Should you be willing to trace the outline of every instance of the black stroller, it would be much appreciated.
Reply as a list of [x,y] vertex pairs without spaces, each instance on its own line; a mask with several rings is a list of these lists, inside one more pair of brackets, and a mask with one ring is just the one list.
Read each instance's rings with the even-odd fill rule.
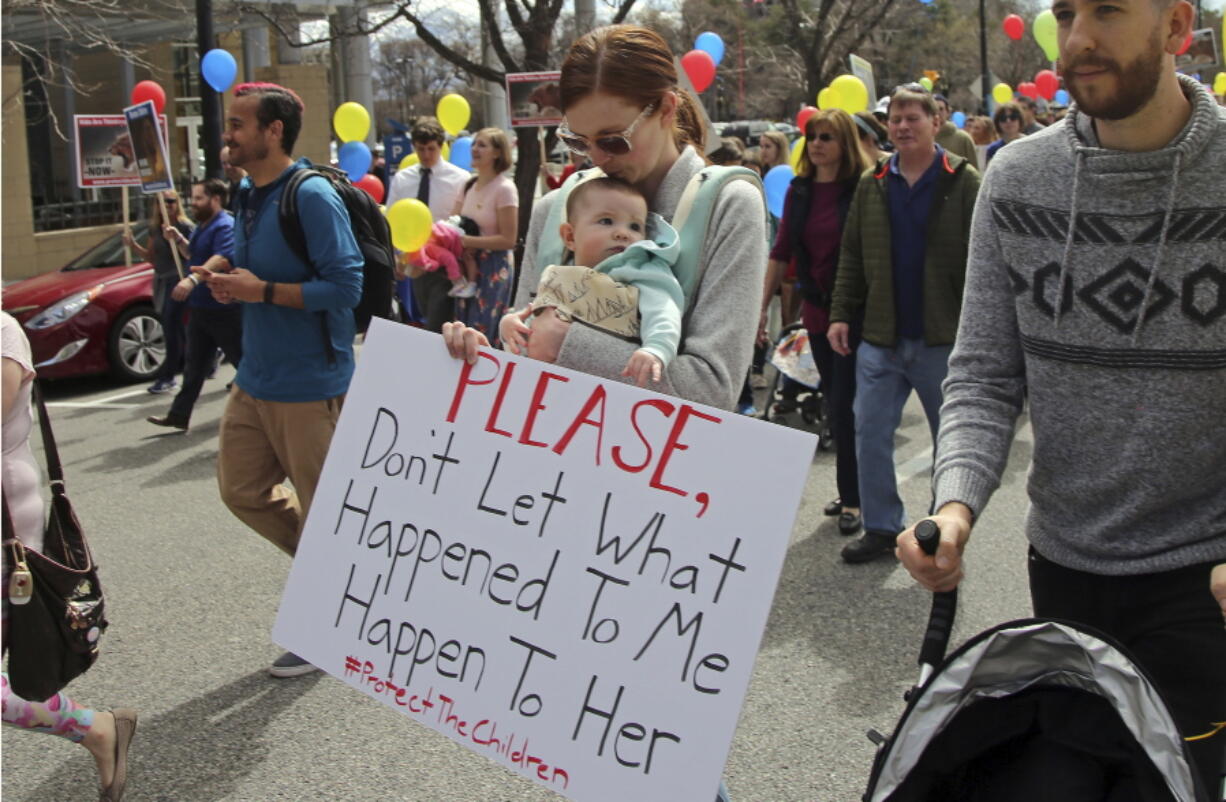
[[[920,658],[920,681],[907,695],[908,706],[890,739],[870,730],[869,737],[879,746],[863,802],[983,802],[1022,798],[1114,802],[1208,802],[1212,798],[1193,771],[1185,745],[1160,695],[1146,675],[1111,638],[1065,621],[1037,619],[1013,621],[984,631],[944,658],[956,608],[956,591],[936,595]],[[928,553],[934,553],[939,536],[932,522],[920,522],[916,537]],[[1063,790],[1070,779],[1080,777],[1089,765],[1092,775],[1082,796]]]

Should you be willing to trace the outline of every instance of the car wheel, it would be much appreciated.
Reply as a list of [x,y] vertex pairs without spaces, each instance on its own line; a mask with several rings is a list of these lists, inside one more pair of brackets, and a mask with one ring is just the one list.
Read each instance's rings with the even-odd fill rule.
[[166,358],[166,345],[161,321],[151,306],[137,306],[125,310],[114,323],[110,332],[108,352],[112,371],[120,378],[130,381],[150,380],[161,367]]

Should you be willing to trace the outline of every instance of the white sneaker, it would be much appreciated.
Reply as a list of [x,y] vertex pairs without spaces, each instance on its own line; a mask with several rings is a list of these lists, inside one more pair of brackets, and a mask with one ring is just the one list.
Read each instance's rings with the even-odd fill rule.
[[475,297],[477,290],[476,283],[464,279],[462,283],[456,283],[448,293],[449,297],[462,298],[460,299]]

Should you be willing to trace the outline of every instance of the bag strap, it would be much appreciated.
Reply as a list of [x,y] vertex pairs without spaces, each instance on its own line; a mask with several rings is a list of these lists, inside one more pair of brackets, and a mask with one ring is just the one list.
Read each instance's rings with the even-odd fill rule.
[[40,382],[36,379],[32,385],[32,396],[38,408],[40,427],[42,436],[47,467],[47,472],[53,495],[64,495],[64,478],[62,466]]
[[[283,238],[298,258],[305,263],[315,276],[322,276],[310,257],[305,238],[305,232],[301,221],[297,198],[298,190],[307,179],[318,176],[331,183],[330,177],[317,166],[314,165],[295,171],[288,179],[282,189],[279,210],[279,223]],[[332,343],[326,311],[320,310],[317,314],[320,322],[327,361],[330,366],[337,365],[337,355]]]

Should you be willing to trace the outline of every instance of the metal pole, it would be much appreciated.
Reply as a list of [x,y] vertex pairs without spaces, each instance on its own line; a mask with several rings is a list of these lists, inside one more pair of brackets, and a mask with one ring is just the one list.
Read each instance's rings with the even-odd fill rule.
[[989,100],[991,91],[988,62],[986,15],[986,0],[979,0],[980,32],[981,85],[982,97],[982,111],[987,114]]
[[[202,116],[202,125],[200,133],[203,141],[205,158],[205,178],[222,178],[220,159],[222,119],[220,96],[202,77],[199,82]],[[198,52],[200,57],[216,46],[213,24],[212,0],[196,0],[196,9],[198,44]]]

